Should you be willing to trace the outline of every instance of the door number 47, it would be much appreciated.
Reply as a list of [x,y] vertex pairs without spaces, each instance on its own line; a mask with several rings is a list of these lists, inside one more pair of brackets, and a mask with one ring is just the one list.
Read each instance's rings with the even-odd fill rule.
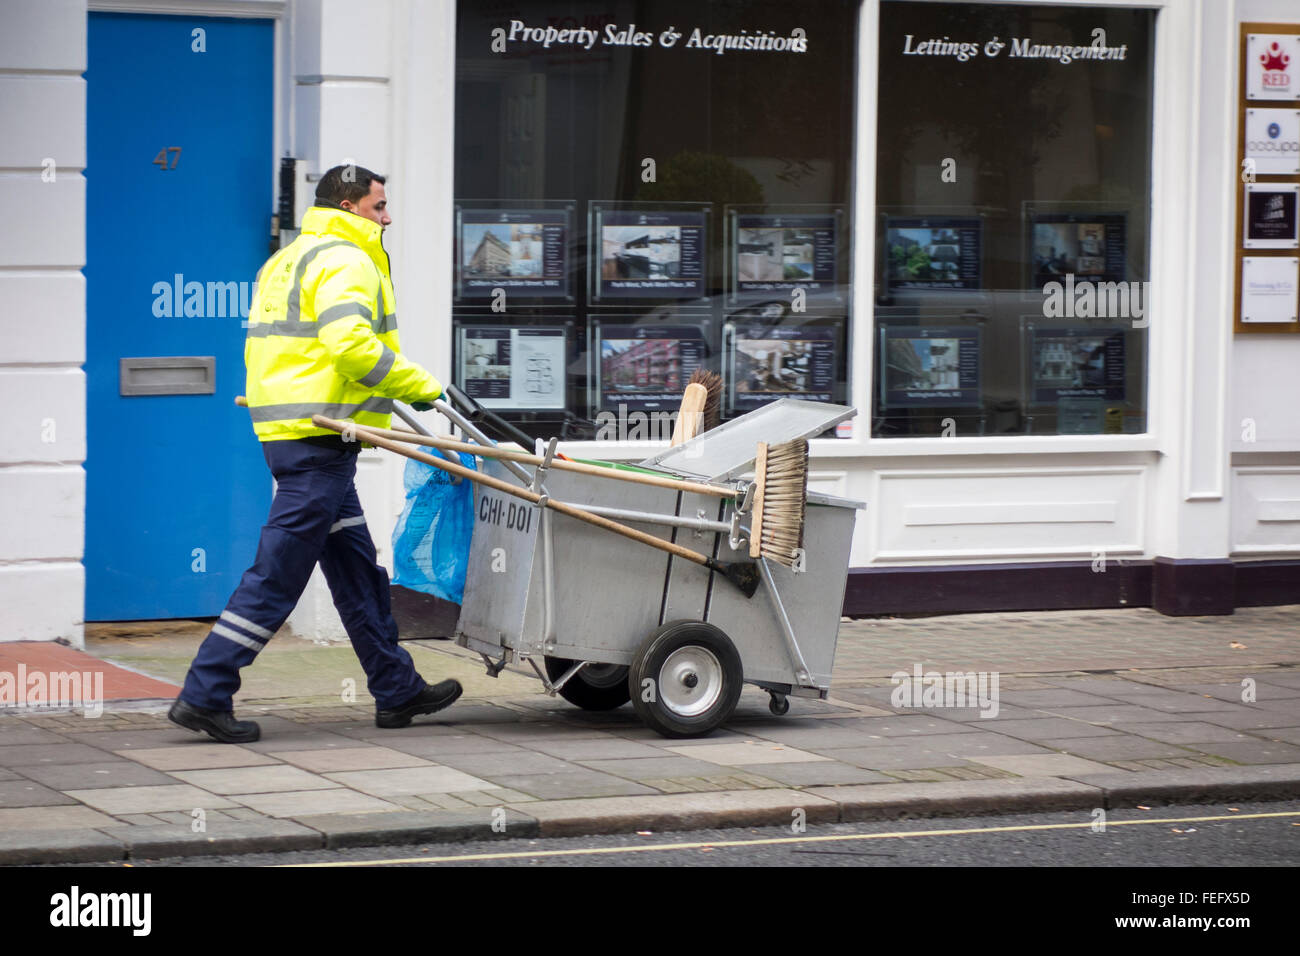
[[176,169],[181,151],[182,147],[167,147],[160,150],[152,163],[159,166],[160,170]]

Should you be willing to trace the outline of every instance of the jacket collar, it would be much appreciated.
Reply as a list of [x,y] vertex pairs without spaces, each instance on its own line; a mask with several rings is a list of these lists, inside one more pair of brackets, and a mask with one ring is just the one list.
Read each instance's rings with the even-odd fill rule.
[[357,245],[367,252],[378,263],[386,263],[387,257],[381,241],[383,227],[370,220],[342,209],[319,206],[312,206],[303,214],[301,232],[330,236],[346,240]]

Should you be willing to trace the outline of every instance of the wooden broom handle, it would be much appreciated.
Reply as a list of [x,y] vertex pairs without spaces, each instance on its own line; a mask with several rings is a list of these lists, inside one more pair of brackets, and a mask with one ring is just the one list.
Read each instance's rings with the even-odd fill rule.
[[[414,450],[385,438],[367,428],[317,415],[312,418],[314,424],[340,432],[350,429],[358,439],[485,485],[494,489],[537,504],[542,499],[542,495],[468,468]],[[708,559],[697,552],[563,502],[555,501],[547,496],[545,505],[558,512],[616,533],[703,566],[708,567]]]
[[[565,460],[553,459],[549,467],[579,473],[729,499],[738,498],[741,492],[729,487],[671,478],[666,476],[641,473]],[[399,441],[414,443],[451,451],[459,451],[486,457],[500,458],[538,466],[545,460],[538,455],[457,441],[452,439],[368,426],[363,426],[371,433]]]

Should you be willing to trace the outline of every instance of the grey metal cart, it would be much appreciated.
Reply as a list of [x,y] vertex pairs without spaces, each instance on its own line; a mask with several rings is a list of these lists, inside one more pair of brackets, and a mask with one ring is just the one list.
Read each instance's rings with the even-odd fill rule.
[[[808,491],[803,556],[793,569],[758,558],[761,583],[751,598],[711,570],[476,483],[474,491],[475,518],[464,597],[455,635],[456,643],[480,654],[493,677],[512,661],[529,664],[547,690],[584,709],[607,710],[631,702],[645,724],[667,737],[704,736],[731,717],[745,682],[768,690],[772,713],[785,714],[789,695],[825,699],[829,690],[856,512],[864,503]],[[814,436],[857,414],[851,407],[781,399],[641,462],[638,468],[658,474],[735,486],[736,501],[494,459],[480,459],[484,471],[726,561],[748,561],[745,473],[752,468],[758,441],[773,443]],[[482,445],[495,445],[467,417],[442,400],[435,407]]]

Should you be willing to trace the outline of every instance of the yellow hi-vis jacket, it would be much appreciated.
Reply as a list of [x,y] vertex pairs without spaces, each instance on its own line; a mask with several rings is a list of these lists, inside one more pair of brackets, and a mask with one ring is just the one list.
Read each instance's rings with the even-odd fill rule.
[[303,215],[301,236],[272,256],[261,268],[250,307],[245,356],[247,371],[246,395],[255,432],[261,442],[338,433],[311,424],[313,413],[364,425],[388,428],[393,398],[408,402],[433,401],[443,389],[429,371],[401,356],[389,262],[381,242],[382,226],[345,210],[314,206]]

